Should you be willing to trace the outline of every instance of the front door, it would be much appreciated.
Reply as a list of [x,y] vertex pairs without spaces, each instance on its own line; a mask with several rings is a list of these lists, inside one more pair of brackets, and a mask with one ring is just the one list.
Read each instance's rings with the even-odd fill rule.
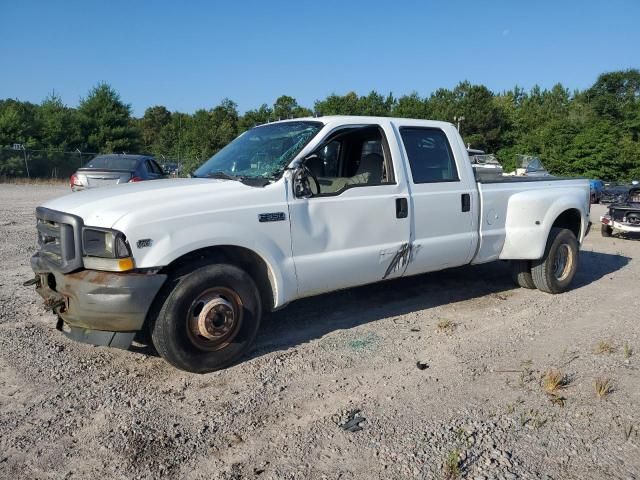
[[293,198],[289,204],[293,255],[298,283],[298,293],[301,297],[373,282],[402,275],[406,264],[410,227],[408,212],[408,195],[405,184],[397,181],[384,130],[378,124],[345,128],[333,133],[306,162],[307,170],[316,178],[311,180],[313,195],[309,198]]

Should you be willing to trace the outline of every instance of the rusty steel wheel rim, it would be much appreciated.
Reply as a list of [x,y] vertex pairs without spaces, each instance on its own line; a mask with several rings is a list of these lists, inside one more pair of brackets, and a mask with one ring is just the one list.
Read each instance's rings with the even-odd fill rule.
[[566,279],[569,275],[572,269],[573,265],[573,257],[570,248],[568,244],[561,244],[556,251],[554,258],[554,275],[557,280],[562,281]]
[[190,340],[197,347],[203,350],[212,351],[224,348],[236,337],[242,323],[242,303],[240,298],[233,290],[223,287],[215,287],[204,291],[192,302],[187,315],[187,332]]

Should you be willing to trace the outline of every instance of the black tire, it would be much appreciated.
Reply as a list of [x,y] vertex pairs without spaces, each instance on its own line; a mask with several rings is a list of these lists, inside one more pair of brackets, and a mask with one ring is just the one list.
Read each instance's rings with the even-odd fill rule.
[[[236,361],[251,347],[259,328],[262,312],[259,292],[253,280],[246,272],[235,266],[226,264],[215,264],[199,267],[190,272],[169,280],[166,292],[157,299],[162,305],[152,328],[152,342],[157,351],[164,359],[177,368],[194,373],[206,373],[227,367]],[[204,332],[207,338],[198,332]]]
[[569,229],[556,228],[552,228],[550,232],[544,254],[542,258],[538,260],[532,261],[532,275],[535,286],[542,291],[553,294],[562,293],[568,289],[574,277],[578,267],[579,257],[579,252],[578,243],[574,234]]
[[608,225],[602,224],[601,227],[601,233],[602,237],[611,237],[613,233],[613,229],[612,227]]
[[531,262],[528,260],[510,260],[512,278],[516,285],[522,288],[532,289],[536,288],[531,272]]

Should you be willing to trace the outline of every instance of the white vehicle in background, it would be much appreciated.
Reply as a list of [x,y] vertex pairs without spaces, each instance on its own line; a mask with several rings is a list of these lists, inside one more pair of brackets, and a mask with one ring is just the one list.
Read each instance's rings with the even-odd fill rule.
[[470,161],[476,173],[476,176],[481,175],[486,177],[493,176],[503,176],[503,168],[502,166],[494,154],[487,154],[482,150],[466,148],[468,153]]
[[578,267],[578,251],[589,224],[589,185],[587,180],[496,176],[477,179],[462,139],[453,125],[444,122],[391,118],[337,116],[283,121],[260,126],[244,133],[201,166],[191,178],[136,183],[85,191],[50,201],[36,210],[40,250],[32,257],[33,285],[59,317],[58,327],[73,338],[95,344],[128,347],[137,332],[147,331],[159,354],[176,367],[193,372],[208,372],[230,365],[249,349],[257,334],[263,312],[278,309],[299,298],[370,283],[471,264],[509,259],[518,285],[557,294],[568,289]]
[[507,174],[508,175],[516,176],[539,177],[551,177],[552,175],[547,171],[539,157],[528,155],[516,155],[516,170]]

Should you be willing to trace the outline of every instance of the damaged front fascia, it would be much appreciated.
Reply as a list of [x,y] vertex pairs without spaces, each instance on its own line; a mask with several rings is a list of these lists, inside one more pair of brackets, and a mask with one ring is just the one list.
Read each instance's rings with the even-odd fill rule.
[[412,248],[410,243],[403,243],[398,250],[394,255],[391,261],[382,278],[384,281],[388,276],[402,268],[406,267],[412,258]]

